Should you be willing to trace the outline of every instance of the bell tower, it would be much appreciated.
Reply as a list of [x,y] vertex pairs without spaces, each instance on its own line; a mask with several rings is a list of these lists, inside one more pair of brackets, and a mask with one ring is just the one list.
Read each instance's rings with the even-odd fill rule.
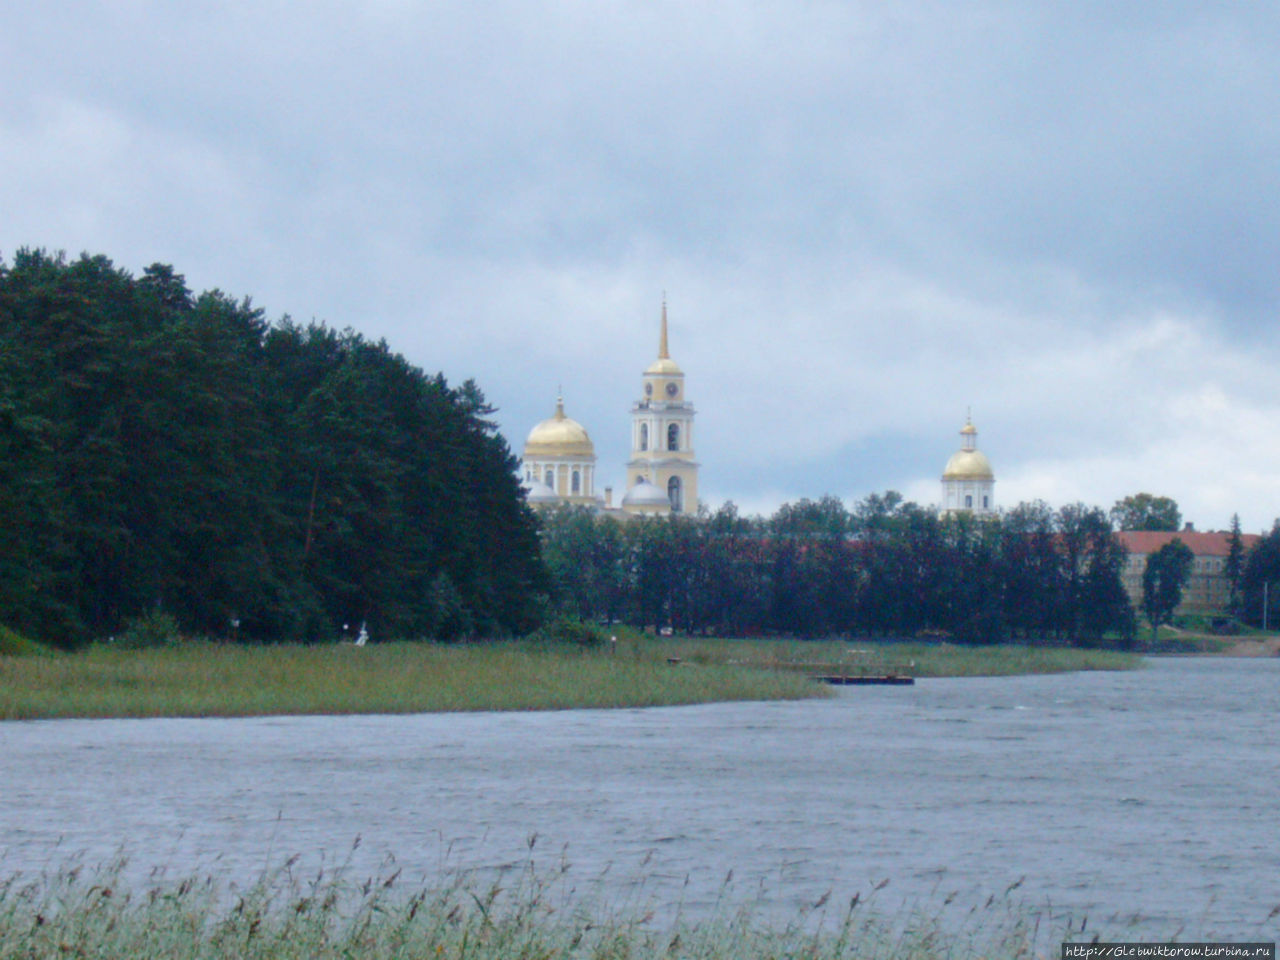
[[699,464],[694,460],[693,435],[694,407],[686,400],[684,373],[669,355],[667,305],[664,295],[661,315],[658,357],[642,374],[642,397],[631,406],[631,458],[627,464],[627,489],[631,489],[640,483],[647,483],[666,493],[672,513],[694,513],[697,509],[697,473]]

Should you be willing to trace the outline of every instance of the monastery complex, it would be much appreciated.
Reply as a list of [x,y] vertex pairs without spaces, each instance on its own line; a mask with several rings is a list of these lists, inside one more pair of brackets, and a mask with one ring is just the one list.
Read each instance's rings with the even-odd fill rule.
[[[537,508],[572,503],[620,519],[697,512],[699,468],[695,453],[695,408],[686,395],[685,374],[669,352],[667,306],[663,300],[657,357],[641,374],[640,393],[630,409],[630,456],[625,465],[624,493],[616,504],[612,486],[601,485],[593,442],[583,425],[566,414],[562,396],[557,399],[553,415],[532,428],[524,447],[521,466],[528,502]],[[1133,604],[1140,605],[1142,575],[1148,557],[1161,546],[1178,536],[1195,555],[1194,573],[1179,612],[1215,612],[1225,607],[1227,591],[1224,567],[1228,546],[1226,533],[1198,533],[1189,528],[1179,533],[1120,531],[1117,536],[1130,555],[1122,580]],[[989,460],[977,447],[977,429],[967,416],[959,448],[949,457],[941,477],[941,512],[995,515],[995,473]],[[1248,547],[1258,537],[1246,537]]]
[[[642,372],[640,397],[631,405],[631,455],[626,464],[625,493],[615,506],[612,486],[599,486],[594,445],[582,424],[566,415],[562,396],[557,398],[554,414],[534,427],[526,440],[521,464],[527,499],[536,508],[564,503],[588,507],[624,519],[634,516],[697,512],[698,468],[694,450],[695,407],[686,397],[684,373],[669,352],[667,306],[663,300],[657,358]],[[994,473],[987,457],[976,448],[977,430],[968,418],[961,432],[962,446],[948,460],[942,478],[942,509],[948,513],[967,512],[982,516],[995,513]]]
[[532,428],[523,451],[522,466],[528,501],[537,507],[565,503],[582,505],[622,517],[697,512],[698,464],[693,450],[695,409],[685,396],[685,374],[669,353],[666,301],[662,307],[658,356],[642,373],[640,397],[631,406],[631,455],[626,465],[626,487],[619,506],[613,505],[613,488],[605,486],[598,494],[595,448],[584,426],[566,415],[562,398],[558,398],[553,416]]

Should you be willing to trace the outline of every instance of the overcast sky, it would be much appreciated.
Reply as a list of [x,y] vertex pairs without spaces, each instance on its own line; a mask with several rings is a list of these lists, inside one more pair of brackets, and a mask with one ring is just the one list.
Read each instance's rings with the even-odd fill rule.
[[1224,528],[1235,511],[1256,532],[1280,513],[1280,6],[1247,2],[739,2],[426,0],[50,3],[11,4],[0,32],[0,256],[24,246],[104,254],[135,274],[153,261],[171,263],[193,287],[249,296],[273,318],[317,319],[382,339],[426,369],[480,382],[517,454],[531,426],[552,413],[557,389],[596,442],[600,476],[620,491],[640,373],[655,355],[662,291],[668,294],[672,349],[698,411],[696,435],[703,501],[768,513],[788,499],[899,490],[923,504],[940,500],[939,477],[970,406],[1004,506],[1029,499],[1104,505],[1141,490],[1174,497],[1199,529]]

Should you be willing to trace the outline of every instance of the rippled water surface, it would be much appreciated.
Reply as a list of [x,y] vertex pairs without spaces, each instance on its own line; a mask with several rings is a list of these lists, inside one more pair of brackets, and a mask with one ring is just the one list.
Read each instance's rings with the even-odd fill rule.
[[135,865],[216,871],[244,880],[293,853],[372,871],[390,853],[408,876],[437,877],[442,863],[483,868],[522,859],[530,834],[540,836],[534,855],[552,863],[565,844],[576,876],[606,875],[620,889],[643,876],[642,897],[681,900],[694,911],[714,901],[732,869],[735,891],[789,911],[833,887],[840,897],[891,881],[877,896],[888,905],[957,896],[975,903],[1025,877],[1013,896],[1106,924],[1142,918],[1137,930],[1167,935],[1186,923],[1185,935],[1276,938],[1280,887],[1280,660],[1157,660],[1141,671],[991,679],[924,680],[909,688],[851,688],[826,701],[631,710],[222,720],[58,721],[0,724],[0,873],[40,871],[79,856],[96,863],[124,850]]

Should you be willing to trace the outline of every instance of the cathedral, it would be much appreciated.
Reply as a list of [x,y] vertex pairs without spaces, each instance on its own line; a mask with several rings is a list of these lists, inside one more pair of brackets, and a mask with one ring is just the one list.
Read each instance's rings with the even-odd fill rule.
[[694,406],[686,400],[684,373],[669,354],[666,300],[662,305],[658,357],[642,374],[641,395],[631,406],[631,456],[626,465],[626,488],[619,507],[614,507],[611,487],[596,493],[596,458],[593,444],[585,428],[565,413],[563,398],[558,398],[553,416],[532,428],[525,445],[521,464],[529,503],[537,507],[564,503],[586,506],[623,517],[697,512],[697,463],[694,458],[693,439]]
[[[598,489],[596,456],[593,443],[583,425],[566,414],[562,396],[557,398],[554,415],[538,424],[528,435],[521,464],[528,503],[536,507],[569,504],[583,506],[624,519],[635,516],[696,513],[698,506],[698,466],[694,452],[694,407],[686,398],[684,372],[669,354],[667,307],[663,299],[657,358],[642,372],[640,397],[631,406],[631,455],[626,464],[625,492],[616,506],[611,486]],[[941,513],[970,513],[981,517],[995,513],[993,468],[986,456],[976,448],[977,430],[969,417],[961,431],[962,446],[947,461],[941,480]]]

